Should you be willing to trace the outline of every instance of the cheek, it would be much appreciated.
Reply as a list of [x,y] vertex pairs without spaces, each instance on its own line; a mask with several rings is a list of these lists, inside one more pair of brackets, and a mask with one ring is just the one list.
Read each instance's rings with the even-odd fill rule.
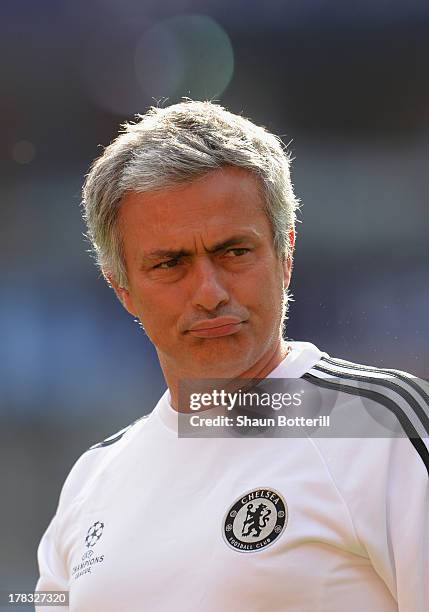
[[281,283],[275,284],[271,282],[256,284],[247,304],[253,314],[255,322],[258,320],[262,328],[267,331],[278,326],[282,311],[282,305],[283,289]]
[[283,273],[278,270],[273,275],[273,268],[268,266],[264,269],[264,273],[258,276],[253,285],[254,291],[260,301],[265,303],[269,302],[271,308],[274,302],[278,302],[283,290]]
[[139,292],[138,301],[138,310],[139,318],[144,328],[149,334],[157,337],[165,335],[178,318],[180,314],[180,308],[176,299],[168,293],[168,295],[155,289],[151,291],[147,290]]

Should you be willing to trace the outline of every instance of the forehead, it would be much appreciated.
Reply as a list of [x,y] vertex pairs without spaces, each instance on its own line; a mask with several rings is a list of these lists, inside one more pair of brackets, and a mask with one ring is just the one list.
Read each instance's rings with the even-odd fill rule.
[[172,248],[180,243],[184,247],[190,245],[183,242],[203,240],[210,242],[224,238],[229,233],[252,234],[271,235],[271,228],[265,210],[260,182],[253,174],[242,169],[228,167],[213,171],[191,182],[160,190],[142,193],[134,191],[128,192],[121,201],[119,213],[119,226],[124,245],[134,243],[146,248],[157,247]]

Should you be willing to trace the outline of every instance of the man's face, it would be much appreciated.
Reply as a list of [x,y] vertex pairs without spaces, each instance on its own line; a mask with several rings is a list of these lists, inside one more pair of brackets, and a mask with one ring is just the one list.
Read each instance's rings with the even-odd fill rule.
[[129,281],[127,290],[114,287],[128,311],[139,318],[147,334],[155,346],[163,368],[179,377],[235,377],[249,369],[277,346],[280,340],[283,297],[290,280],[290,261],[281,262],[274,251],[271,226],[263,209],[262,199],[256,178],[244,170],[229,167],[214,171],[192,182],[171,188],[142,194],[131,192],[122,199],[119,217],[119,228],[123,239],[125,262]]

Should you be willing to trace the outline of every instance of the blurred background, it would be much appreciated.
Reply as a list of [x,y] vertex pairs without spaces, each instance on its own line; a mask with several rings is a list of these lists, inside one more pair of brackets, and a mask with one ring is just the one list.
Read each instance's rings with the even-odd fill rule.
[[294,153],[293,182],[303,204],[295,261],[288,338],[311,341],[332,355],[379,366],[402,368],[423,377],[429,377],[428,287],[429,4],[421,0],[362,0],[353,3],[340,0],[204,0],[17,0],[1,3],[0,249],[2,264],[0,315],[0,452],[1,488],[0,589],[32,589],[37,577],[36,546],[55,510],[60,488],[75,459],[87,448],[151,410],[165,387],[153,348],[104,283],[87,252],[79,208],[81,183],[91,161],[116,136],[120,123],[158,102],[170,104],[187,95],[195,99],[214,99],[280,135]]

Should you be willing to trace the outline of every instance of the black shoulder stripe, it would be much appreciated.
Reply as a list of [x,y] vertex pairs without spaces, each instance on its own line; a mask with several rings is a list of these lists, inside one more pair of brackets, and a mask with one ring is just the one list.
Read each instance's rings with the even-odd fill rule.
[[373,366],[363,365],[336,358],[322,357],[321,360],[328,363],[349,369],[360,371],[384,374],[392,378],[395,378],[408,385],[423,399],[425,403],[429,406],[429,395],[425,392],[423,388],[418,385],[415,378],[409,376],[404,372],[397,370],[391,369],[377,368]]
[[366,397],[382,404],[396,416],[401,425],[423,462],[429,475],[429,451],[423,441],[419,436],[413,425],[401,408],[396,405],[393,401],[382,394],[371,390],[349,386],[340,382],[336,382],[323,378],[319,378],[313,375],[306,373],[302,378],[313,384],[323,388],[340,391],[352,395]]
[[[322,359],[327,365],[324,367],[320,365],[315,365],[313,369],[338,378],[352,380],[386,388],[393,391],[403,398],[412,409],[419,419],[425,431],[429,435],[429,417],[423,408],[409,392],[401,386],[387,379],[374,378],[369,376],[370,373],[380,374],[385,374],[387,378],[392,378],[391,373],[383,370],[364,370],[359,367],[354,368],[338,363],[333,359]],[[358,373],[354,374],[349,372],[339,371],[329,367],[329,364],[339,368],[352,369]],[[429,407],[429,397],[426,405]]]
[[149,415],[144,415],[133,422],[126,427],[99,443],[96,443],[87,450],[91,450],[99,448],[106,447],[115,443],[121,439],[127,431],[128,431],[137,423],[142,420],[147,419]]

